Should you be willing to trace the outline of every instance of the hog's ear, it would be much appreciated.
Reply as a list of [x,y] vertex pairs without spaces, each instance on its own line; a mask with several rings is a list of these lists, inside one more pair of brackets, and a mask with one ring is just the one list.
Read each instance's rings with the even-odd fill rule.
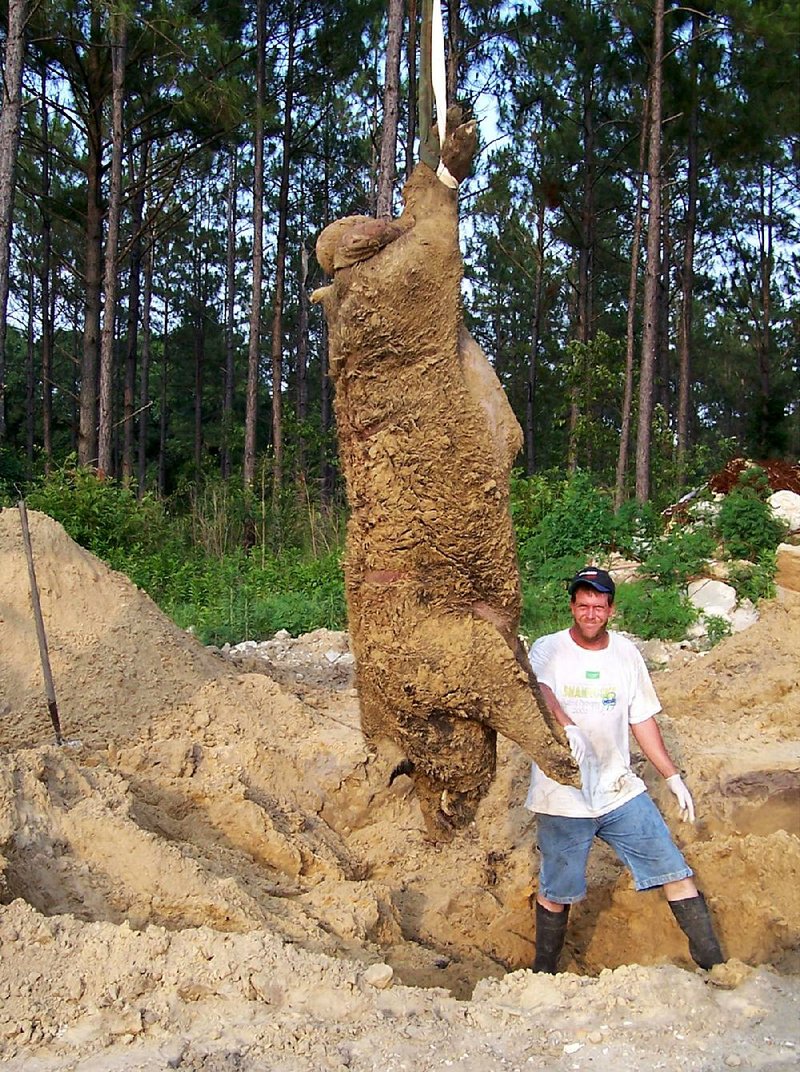
[[346,234],[353,228],[366,221],[371,221],[371,217],[356,215],[343,218],[330,224],[322,231],[317,240],[316,247],[316,254],[318,262],[327,276],[333,276],[336,262],[336,252]]
[[395,221],[371,218],[354,226],[345,233],[337,246],[334,262],[334,269],[345,268],[369,259],[408,230],[411,222],[407,219]]

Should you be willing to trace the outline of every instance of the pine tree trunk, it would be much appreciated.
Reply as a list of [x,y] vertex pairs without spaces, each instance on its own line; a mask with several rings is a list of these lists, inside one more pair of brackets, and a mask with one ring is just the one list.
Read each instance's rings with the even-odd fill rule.
[[41,76],[41,134],[42,138],[41,215],[42,234],[41,251],[41,271],[40,280],[42,327],[41,344],[42,410],[42,441],[46,473],[50,468],[53,446],[52,432],[53,428],[53,361],[54,319],[52,307],[51,289],[52,223],[49,207],[50,189],[50,157],[49,118],[47,102],[47,66],[43,61]]
[[229,478],[232,470],[231,441],[233,426],[233,409],[235,370],[234,334],[235,328],[236,280],[236,227],[237,223],[236,200],[238,174],[236,148],[233,144],[230,149],[229,174],[226,211],[225,339],[225,363],[222,417],[221,476],[225,479]]
[[686,458],[690,436],[692,369],[692,305],[694,298],[694,256],[697,225],[697,112],[695,103],[690,119],[691,129],[688,138],[688,155],[686,163],[686,216],[683,243],[683,263],[681,273],[681,310],[678,334],[678,476],[682,486],[686,478]]
[[645,158],[648,136],[650,96],[646,94],[644,102],[637,181],[637,191],[631,250],[631,265],[629,279],[626,326],[626,348],[625,381],[622,409],[620,440],[616,472],[615,491],[615,509],[619,509],[625,497],[625,484],[627,472],[631,430],[634,375],[636,306],[637,300],[641,238]]
[[771,409],[772,381],[771,354],[772,318],[771,289],[774,260],[774,173],[771,165],[762,165],[760,171],[760,212],[758,221],[760,302],[756,321],[755,344],[757,354],[760,390],[756,446],[760,457],[767,457],[770,453],[769,425],[772,418]]
[[669,178],[662,176],[661,247],[661,262],[659,272],[658,303],[659,307],[658,328],[658,337],[656,351],[656,379],[654,397],[655,402],[659,404],[669,424],[672,409],[670,392],[671,376],[669,339],[670,335],[670,279],[672,268],[671,213],[672,209]]
[[454,104],[458,97],[461,51],[461,33],[460,0],[447,0],[447,40],[448,46],[446,79],[447,91],[447,99],[450,104]]
[[138,436],[137,492],[140,499],[146,491],[147,471],[147,456],[150,401],[150,371],[152,347],[152,302],[154,259],[154,240],[151,232],[145,241],[143,261],[142,341],[139,405]]
[[274,457],[272,493],[273,507],[277,507],[282,492],[283,476],[282,382],[283,372],[283,315],[286,269],[290,165],[292,148],[293,124],[294,71],[296,40],[295,13],[293,9],[288,26],[288,47],[282,144],[282,156],[278,208],[278,229],[276,251],[276,273],[273,312],[271,355],[272,377],[272,432]]
[[644,287],[642,356],[639,389],[639,415],[637,431],[636,464],[636,500],[641,503],[648,501],[650,490],[650,444],[654,397],[654,381],[659,333],[659,294],[661,255],[661,133],[662,111],[662,67],[664,43],[664,0],[654,0],[654,30],[651,75],[650,112],[648,156],[648,207],[647,256]]
[[[332,415],[331,385],[328,360],[329,342],[326,319],[322,316],[320,330],[320,452],[319,457],[320,479],[320,502],[326,508],[332,502],[334,483],[334,475],[328,452],[328,443],[331,431]],[[326,87],[325,127],[323,141],[322,222],[325,227],[331,221],[330,196],[333,153],[330,116],[331,114],[330,87]]]
[[408,81],[407,94],[407,119],[405,161],[405,179],[409,178],[415,165],[414,151],[416,132],[417,108],[417,4],[416,0],[408,0],[408,22],[406,48],[407,77]]
[[533,291],[533,310],[527,390],[525,438],[526,442],[526,471],[530,476],[536,471],[536,439],[537,435],[536,420],[536,399],[538,383],[538,363],[541,332],[545,243],[544,238],[545,216],[545,197],[540,193],[538,199],[537,218],[536,267]]
[[81,376],[83,352],[82,345],[80,351],[78,344],[80,333],[79,310],[77,304],[73,308],[72,329],[71,333],[72,343],[71,366],[72,372],[70,397],[71,401],[70,442],[72,451],[79,459],[80,435],[80,418],[81,410],[80,406]]
[[90,39],[94,46],[89,49],[86,62],[88,105],[86,117],[87,139],[87,199],[85,277],[85,305],[80,384],[80,406],[78,448],[79,465],[88,466],[97,464],[97,406],[103,259],[102,153],[103,145],[103,77],[99,46],[100,30],[100,17],[98,7],[91,10]]
[[0,111],[0,444],[7,438],[5,393],[7,316],[9,289],[12,223],[16,168],[20,133],[22,76],[24,57],[24,31],[28,7],[27,0],[8,0],[8,21],[2,91],[2,107]]
[[34,317],[36,305],[35,280],[35,272],[33,264],[29,262],[28,267],[28,307],[27,330],[26,362],[26,458],[28,465],[28,473],[32,475],[33,469],[35,433],[35,411],[36,383],[34,369],[35,337],[35,328]]
[[690,55],[691,100],[687,146],[687,200],[681,280],[680,317],[678,333],[679,382],[678,387],[677,442],[678,477],[682,486],[686,481],[686,464],[690,432],[690,412],[692,312],[694,285],[694,251],[697,221],[698,175],[698,76],[697,43],[700,30],[700,16],[695,12],[692,21],[692,43]]
[[400,62],[404,7],[403,0],[388,0],[388,24],[383,101],[383,119],[378,178],[376,212],[378,218],[392,216],[393,195],[396,172],[397,134],[398,126]]
[[[595,148],[594,107],[594,67],[584,77],[582,93],[583,105],[583,184],[581,207],[581,242],[578,261],[577,314],[576,338],[580,343],[589,344],[593,334],[593,311],[595,220],[594,194],[595,190],[594,156]],[[570,473],[574,473],[578,463],[577,429],[580,412],[579,402],[580,384],[573,384],[570,394],[568,434],[567,468]]]
[[256,8],[257,32],[256,83],[256,113],[254,127],[253,239],[251,303],[249,323],[248,366],[246,402],[243,477],[245,489],[252,489],[255,477],[257,420],[258,410],[258,379],[260,348],[263,265],[263,230],[264,110],[265,94],[266,0],[258,0]]
[[194,471],[196,480],[201,479],[204,445],[203,409],[204,395],[206,314],[204,296],[203,273],[202,261],[204,254],[197,245],[193,253],[194,258],[193,337],[194,377]]
[[118,254],[122,192],[123,118],[126,42],[126,28],[123,16],[113,18],[111,29],[112,82],[112,154],[104,274],[103,322],[100,352],[100,406],[98,440],[98,469],[107,475],[112,473],[112,385],[113,381],[116,304],[118,281]]
[[298,459],[297,470],[305,476],[306,457],[305,442],[305,423],[308,418],[308,403],[309,399],[308,382],[309,300],[307,288],[309,258],[307,248],[302,244],[298,302],[297,373],[297,420],[299,428]]
[[166,493],[166,449],[168,425],[168,368],[170,297],[169,278],[164,279],[164,299],[162,341],[162,354],[160,384],[159,445],[158,460],[158,490],[160,497],[164,497]]
[[138,329],[141,316],[142,261],[143,255],[143,222],[148,170],[149,142],[144,140],[141,150],[141,167],[134,198],[131,225],[133,237],[130,255],[128,309],[126,341],[125,377],[123,395],[123,429],[122,474],[123,481],[127,484],[131,481],[134,471],[135,410],[136,394],[136,375],[139,348]]

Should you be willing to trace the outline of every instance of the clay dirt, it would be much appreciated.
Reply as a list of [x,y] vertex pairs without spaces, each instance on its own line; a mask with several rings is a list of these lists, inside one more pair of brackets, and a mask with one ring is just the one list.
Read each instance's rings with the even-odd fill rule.
[[306,1072],[463,1070],[777,1070],[797,1067],[800,984],[800,757],[800,594],[781,589],[756,624],[682,666],[653,675],[664,708],[661,727],[695,797],[699,820],[685,825],[650,768],[642,771],[707,895],[729,962],[707,974],[696,969],[659,892],[638,894],[612,854],[598,844],[591,858],[590,897],[574,909],[560,976],[532,974],[536,820],[523,808],[529,765],[519,746],[498,737],[497,774],[468,826],[447,844],[431,842],[411,781],[369,750],[362,735],[347,634],[322,631],[297,638],[282,637],[233,660],[206,648],[171,623],[140,590],[73,543],[57,523],[38,513],[28,515],[65,744],[55,745],[43,692],[18,512],[0,513],[0,1062],[19,1072],[159,1070]]

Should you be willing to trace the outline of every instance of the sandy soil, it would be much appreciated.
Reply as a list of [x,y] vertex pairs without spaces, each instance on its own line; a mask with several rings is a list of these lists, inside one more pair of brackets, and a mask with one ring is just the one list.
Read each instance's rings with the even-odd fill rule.
[[368,753],[361,735],[346,635],[322,631],[231,660],[207,650],[169,622],[143,593],[75,545],[54,521],[29,515],[65,745],[56,747],[44,703],[18,513],[0,511],[0,1063],[26,1072],[148,1070],[323,1072],[330,1070],[648,1070],[787,1069],[797,1067],[800,935],[800,596],[784,591],[754,626],[680,669],[656,674],[665,735],[684,768],[698,807],[698,823],[682,825],[658,784],[644,771],[711,904],[730,962],[709,975],[693,969],[683,938],[657,892],[638,895],[612,855],[597,847],[592,859],[591,894],[573,913],[562,974],[552,979],[531,973],[536,854],[534,819],[523,808],[528,765],[516,745],[501,743],[497,779],[465,834],[444,847],[430,844],[410,784]]

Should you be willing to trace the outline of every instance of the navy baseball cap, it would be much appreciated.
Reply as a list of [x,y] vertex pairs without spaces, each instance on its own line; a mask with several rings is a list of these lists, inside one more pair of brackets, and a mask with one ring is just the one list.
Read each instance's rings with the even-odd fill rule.
[[586,585],[602,593],[610,595],[612,601],[615,594],[615,584],[608,572],[597,567],[591,566],[586,566],[575,575],[570,582],[568,588],[571,597],[579,586]]

